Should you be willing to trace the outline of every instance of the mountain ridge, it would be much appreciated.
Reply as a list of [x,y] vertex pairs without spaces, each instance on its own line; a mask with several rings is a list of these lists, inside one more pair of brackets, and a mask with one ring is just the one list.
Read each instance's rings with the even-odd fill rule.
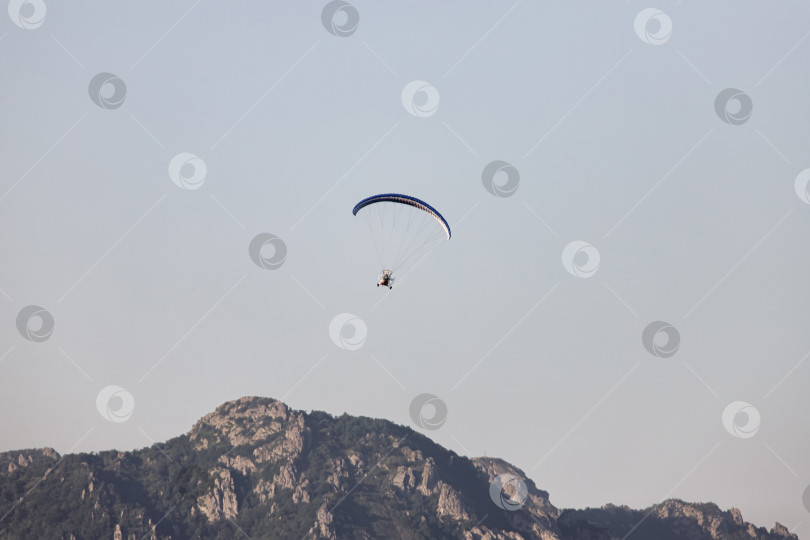
[[51,448],[0,452],[0,537],[80,540],[86,538],[140,539],[221,538],[460,538],[473,540],[540,539],[544,540],[675,539],[798,539],[778,522],[770,531],[745,522],[737,508],[724,511],[712,503],[688,503],[673,498],[640,510],[614,505],[583,509],[558,509],[523,471],[501,459],[485,457],[468,458],[446,449],[412,429],[379,419],[294,410],[278,400],[260,397],[245,397],[224,403],[195,423],[189,432],[159,444],[129,452],[110,451],[60,455]]

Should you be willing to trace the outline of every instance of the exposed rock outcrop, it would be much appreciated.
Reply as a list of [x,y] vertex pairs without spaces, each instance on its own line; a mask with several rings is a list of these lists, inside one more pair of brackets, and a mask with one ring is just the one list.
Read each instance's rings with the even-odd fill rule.
[[210,472],[214,480],[214,484],[210,491],[197,499],[200,512],[211,522],[224,518],[235,518],[238,514],[238,502],[234,487],[234,483],[233,478],[229,469],[218,468]]

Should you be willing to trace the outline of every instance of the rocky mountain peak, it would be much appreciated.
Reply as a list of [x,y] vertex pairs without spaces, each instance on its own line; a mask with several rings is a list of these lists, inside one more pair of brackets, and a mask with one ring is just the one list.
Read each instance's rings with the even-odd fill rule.
[[[207,414],[197,422],[188,434],[191,440],[200,440],[202,445],[211,442],[218,442],[225,439],[233,446],[252,444],[265,440],[276,434],[290,421],[291,411],[284,403],[269,398],[251,397],[243,397],[237,400],[228,402],[221,405],[214,411]],[[302,418],[301,414],[292,412],[295,420]],[[208,440],[213,434],[215,441]]]

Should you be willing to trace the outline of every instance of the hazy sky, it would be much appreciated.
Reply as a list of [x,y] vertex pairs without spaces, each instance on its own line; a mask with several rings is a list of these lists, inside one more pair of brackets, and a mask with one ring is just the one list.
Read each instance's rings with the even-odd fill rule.
[[[637,1],[355,2],[334,15],[334,36],[321,17],[327,2],[54,2],[22,4],[15,0],[0,21],[0,261],[0,449],[52,446],[60,452],[139,448],[180,434],[222,402],[246,395],[274,396],[296,408],[385,418],[414,427],[460,454],[501,456],[527,472],[558,507],[600,506],[610,501],[642,508],[668,497],[739,507],[747,520],[771,527],[776,519],[804,537],[810,530],[810,517],[801,497],[810,482],[810,402],[808,238],[810,207],[802,171],[810,167],[810,4],[802,0],[721,2],[665,1],[651,7]],[[374,286],[379,268],[364,225],[350,213],[356,201],[378,192],[403,192],[423,198],[442,211],[453,229],[453,239],[439,246],[389,291]],[[446,422],[437,429],[420,428],[408,412],[414,397],[430,392],[447,406]],[[248,254],[252,239],[265,232],[279,237],[288,251],[275,269],[261,269]],[[500,198],[484,188],[482,170],[499,159],[519,173],[518,189]],[[330,339],[330,321],[345,312],[360,318],[357,335],[344,328],[344,349]],[[412,80],[429,84],[411,98],[402,92]]]

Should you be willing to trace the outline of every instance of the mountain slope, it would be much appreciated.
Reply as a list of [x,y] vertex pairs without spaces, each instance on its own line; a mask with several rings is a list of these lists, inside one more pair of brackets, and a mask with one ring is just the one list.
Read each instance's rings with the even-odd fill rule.
[[[381,419],[298,412],[273,399],[249,397],[226,403],[201,419],[188,434],[133,452],[107,452],[60,456],[50,449],[0,453],[0,538],[111,539],[252,538],[389,538],[422,539],[432,538],[577,540],[622,538],[640,521],[628,538],[755,538],[765,540],[793,537],[779,524],[771,533],[743,522],[738,511],[721,512],[714,504],[694,505],[672,500],[642,511],[612,506],[595,509],[561,511],[550,504],[548,496],[518,469],[499,459],[460,457],[410,429]],[[500,509],[490,497],[490,483],[504,473],[524,481],[525,500],[518,511]]]

